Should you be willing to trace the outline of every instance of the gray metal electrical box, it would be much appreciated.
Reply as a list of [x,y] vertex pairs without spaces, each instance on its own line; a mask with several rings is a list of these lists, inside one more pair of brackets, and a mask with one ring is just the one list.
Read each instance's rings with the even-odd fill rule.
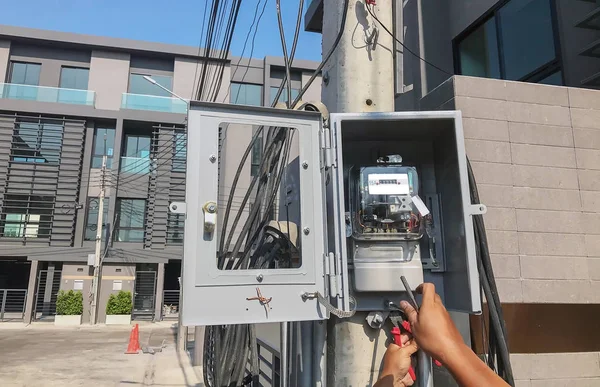
[[397,301],[404,289],[399,277],[404,274],[413,288],[424,280],[435,284],[448,309],[472,313],[481,311],[481,306],[472,219],[471,215],[485,212],[485,206],[471,204],[470,200],[461,113],[456,111],[396,113],[331,114],[329,128],[324,131],[327,157],[326,200],[328,211],[328,238],[330,251],[340,251],[344,265],[343,272],[349,274],[348,285],[359,310],[386,310],[386,300]]
[[[470,204],[460,112],[379,113],[375,114],[332,114],[326,128],[320,114],[258,107],[191,102],[188,119],[186,202],[171,204],[171,212],[185,214],[182,321],[184,325],[206,325],[298,321],[326,319],[330,315],[316,297],[305,297],[319,293],[337,309],[385,310],[385,300],[398,300],[403,291],[399,276],[407,274],[413,287],[423,280],[435,282],[449,309],[478,313],[481,307],[471,215],[482,211]],[[245,193],[251,191],[261,150],[250,146],[252,137],[261,127],[286,128],[291,131],[290,150],[274,208],[270,210],[277,232],[286,234],[295,253],[292,262],[263,269],[228,270],[217,263],[218,248],[236,251],[233,242],[221,240],[227,201],[232,207],[228,227],[233,216],[243,222],[253,205],[245,200]],[[357,194],[357,218],[352,215],[351,190]],[[249,254],[257,243],[243,239]],[[252,155],[246,163],[240,163],[243,154],[251,149]],[[350,305],[351,293],[356,299],[356,305]]]

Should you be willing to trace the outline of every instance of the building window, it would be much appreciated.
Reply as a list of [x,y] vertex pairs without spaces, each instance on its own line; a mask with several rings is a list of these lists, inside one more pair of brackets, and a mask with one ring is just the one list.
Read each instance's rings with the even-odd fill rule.
[[174,145],[173,154],[173,161],[172,170],[178,172],[186,172],[186,159],[187,155],[186,150],[186,134],[182,132],[178,133],[175,133]]
[[49,238],[51,233],[54,204],[54,197],[50,196],[10,195],[5,195],[2,209],[1,224],[1,234],[3,237],[18,238]]
[[150,172],[151,159],[150,156],[151,136],[130,135],[129,134],[125,136],[125,145],[122,158],[121,159],[120,172],[123,173],[142,174],[146,174]]
[[83,90],[87,90],[88,86],[89,73],[89,69],[85,68],[66,67],[62,67],[61,70],[60,84],[59,87],[62,88],[74,89]]
[[[256,141],[253,146],[251,156],[251,176],[253,177],[259,175],[263,152],[263,138],[261,134]],[[259,128],[253,128],[253,134]]]
[[[551,0],[511,0],[498,9],[493,11],[488,19],[467,35],[459,39],[457,43],[457,53],[459,73],[465,75],[534,82],[538,82],[560,71],[560,63],[557,52],[555,37],[555,26]],[[556,76],[550,81],[557,82]]]
[[144,76],[148,76],[155,80],[160,85],[169,90],[172,90],[172,82],[173,78],[172,76],[141,74],[137,74],[131,73],[129,79],[129,85],[128,92],[134,94],[168,97],[172,97],[172,95],[158,86],[143,78]]
[[179,244],[183,243],[184,229],[184,214],[175,214],[169,213],[168,217],[167,232],[167,242],[173,244]]
[[117,204],[117,214],[118,218],[116,234],[118,242],[142,242],[144,239],[146,202],[144,199],[118,199]]
[[240,83],[236,83],[232,82],[230,86],[230,103],[235,104],[258,106],[263,106],[263,100],[262,95],[263,89],[261,85],[248,84]]
[[[98,218],[99,210],[99,198],[93,197],[89,197],[87,204],[87,213],[84,240],[96,240]],[[109,198],[105,198],[103,202],[103,224],[104,224],[109,223],[108,218],[109,202]],[[105,238],[105,229],[104,225],[103,225],[102,240],[106,239]]]
[[41,66],[41,64],[30,63],[16,62],[12,62],[11,65],[9,83],[26,85],[39,86],[39,81]]
[[495,18],[491,18],[462,41],[459,46],[460,61],[462,74],[472,76],[492,78],[501,78],[497,38],[496,23]]
[[12,148],[11,161],[17,162],[55,164],[59,163],[62,145],[63,127],[62,125],[46,122],[25,122],[16,122],[12,142]]
[[101,168],[102,164],[103,156],[107,156],[106,168],[110,169],[112,165],[112,161],[114,148],[115,128],[96,127],[94,139],[94,151],[92,159],[92,168]]
[[[273,101],[274,101],[278,91],[279,87],[274,86],[270,86],[270,104],[273,105]],[[282,92],[278,100],[278,102],[287,102],[287,87],[284,87]],[[293,88],[292,87],[291,92],[292,102],[296,99],[299,94],[300,90],[301,89]]]
[[2,97],[4,98],[30,100],[37,100],[39,91],[38,87],[40,74],[41,64],[16,62],[11,62],[9,79],[8,83],[16,85],[26,85],[24,86],[8,86],[3,87]]

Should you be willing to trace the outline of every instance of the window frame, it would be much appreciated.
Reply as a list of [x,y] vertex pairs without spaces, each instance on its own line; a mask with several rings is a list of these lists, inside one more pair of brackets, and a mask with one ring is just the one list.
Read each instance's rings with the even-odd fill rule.
[[42,67],[42,63],[34,62],[29,62],[18,60],[10,60],[9,65],[9,71],[7,71],[6,83],[14,84],[11,81],[12,76],[14,71],[14,66],[15,64],[36,65],[39,67],[38,80],[37,84],[35,85],[31,85],[22,83],[18,83],[16,84],[30,86],[34,87],[35,86],[39,86],[40,80],[41,71]]
[[[64,126],[50,121],[38,121],[23,119],[15,123],[11,140],[10,155],[10,162],[51,165],[56,166],[60,164],[62,156],[62,149],[64,138]],[[27,149],[19,144],[27,144],[22,137],[24,136],[33,139],[33,131],[36,130],[35,139],[35,148],[31,148]],[[57,127],[62,127],[61,131],[49,129],[45,137],[46,124]],[[38,127],[36,129],[20,126],[23,124],[27,124]],[[24,152],[31,152],[31,155],[23,154],[17,154],[17,151]],[[31,134],[27,134],[26,131],[31,131]],[[18,137],[22,142],[16,141]],[[24,133],[20,132],[24,129]]]
[[[455,74],[462,75],[462,71],[460,57],[460,43],[474,32],[480,27],[492,18],[495,18],[495,24],[497,37],[500,73],[500,79],[506,80],[506,76],[504,56],[504,43],[502,37],[502,26],[501,19],[498,14],[503,7],[513,0],[501,0],[492,7],[452,40],[453,58]],[[562,84],[566,86],[562,55],[562,48],[559,35],[559,26],[557,12],[556,0],[548,0],[550,7],[551,19],[553,35],[553,40],[556,54],[554,59],[540,66],[529,73],[516,80],[519,82],[527,82],[536,83],[558,71],[562,71]]]
[[[74,90],[85,90],[85,91],[89,90],[89,76],[90,68],[88,67],[82,67],[66,65],[62,65],[61,67],[59,79],[59,88],[69,89]],[[63,71],[64,69],[85,70],[87,70],[87,75],[88,75],[87,79],[87,83],[85,89],[69,88],[61,86],[63,79]]]
[[[47,195],[17,194],[8,192],[5,196],[0,213],[0,237],[14,239],[18,238],[23,240],[32,239],[50,239],[52,231],[53,225],[55,205],[55,197]],[[11,236],[6,236],[6,228],[7,224],[13,226],[17,225],[19,231],[19,235]],[[8,215],[20,215],[20,220],[7,220]],[[30,226],[35,226],[35,235],[29,234]],[[18,203],[25,204],[18,207],[14,205]],[[39,218],[36,220],[32,220],[32,215]]]
[[161,95],[153,94],[145,94],[137,93],[131,90],[132,82],[132,77],[135,76],[145,77],[146,76],[151,78],[156,81],[156,77],[170,78],[171,83],[170,87],[165,87],[172,92],[174,80],[174,74],[161,74],[153,73],[150,71],[141,71],[137,69],[131,69],[128,76],[127,93],[137,95],[142,95],[154,97],[175,98],[171,94],[164,90],[160,87],[150,82],[145,80],[148,84],[148,88],[155,88],[160,91]]
[[[99,203],[99,197],[91,196],[87,198],[86,209],[84,229],[84,233],[83,237],[84,241],[95,241],[96,237],[97,229],[97,218],[99,213],[98,209]],[[102,241],[106,240],[105,239],[105,226],[108,222],[110,197],[104,197],[104,215],[103,224]],[[91,205],[92,201],[97,201],[96,208],[96,224],[94,224],[96,230],[92,229],[89,224],[92,206]],[[89,228],[94,234],[88,238],[87,232]]]
[[[233,104],[251,106],[263,106],[264,96],[264,89],[265,89],[264,85],[245,82],[235,82],[231,81],[230,84],[230,90],[229,103]],[[250,86],[258,87],[260,91],[260,95],[259,99],[258,104],[252,104],[242,103],[237,101],[238,97],[236,92],[236,102],[233,101],[234,94],[233,87],[234,85],[239,86],[239,93],[243,87]],[[246,102],[246,100],[243,101]]]
[[[94,160],[98,158],[102,161],[102,157],[107,156],[107,161],[106,166],[107,170],[112,168],[112,163],[114,156],[114,152],[116,136],[116,128],[110,127],[107,125],[96,125],[94,129],[94,137],[92,149],[92,155],[91,164],[90,168],[101,168],[101,163],[99,167],[94,167]],[[99,139],[98,132],[100,130],[112,131],[113,143],[112,152],[113,153],[109,155],[107,150],[111,148],[105,148],[103,154],[96,154],[96,147],[98,143]]]
[[[143,243],[145,239],[146,235],[147,207],[147,200],[144,198],[117,198],[116,207],[117,218],[115,223],[115,227],[116,241],[124,243]],[[135,201],[139,201],[143,202],[144,206],[143,213],[142,226],[131,226],[131,222],[129,222],[129,226],[121,226],[122,214],[122,206],[124,200],[130,202]],[[121,231],[142,231],[142,238],[139,240],[122,240]]]

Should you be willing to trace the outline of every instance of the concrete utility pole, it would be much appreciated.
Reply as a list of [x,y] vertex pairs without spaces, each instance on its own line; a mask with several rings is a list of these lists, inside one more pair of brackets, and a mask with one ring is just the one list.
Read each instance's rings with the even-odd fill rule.
[[[331,112],[394,112],[394,73],[393,52],[394,46],[392,37],[381,28],[368,12],[364,0],[350,0],[344,34],[335,53],[323,71],[322,100]],[[366,313],[358,312],[352,318],[342,320],[332,317],[328,322],[328,337],[327,376],[328,386],[370,386],[376,383],[385,350],[386,336],[384,329],[377,330],[370,328],[365,321]],[[323,28],[323,52],[327,52],[336,38],[344,10],[344,0],[325,0],[324,5]],[[377,17],[388,29],[393,30],[392,0],[377,0],[373,11]],[[403,287],[398,279],[398,287]]]
[[[99,295],[100,284],[99,283],[100,279],[102,238],[103,220],[103,213],[105,193],[106,188],[105,184],[105,180],[107,157],[105,154],[102,159],[101,178],[101,186],[98,206],[97,229],[95,244],[95,250],[94,269],[92,287],[92,300],[90,322],[92,325],[97,323],[97,306]],[[104,140],[106,143],[106,135]]]

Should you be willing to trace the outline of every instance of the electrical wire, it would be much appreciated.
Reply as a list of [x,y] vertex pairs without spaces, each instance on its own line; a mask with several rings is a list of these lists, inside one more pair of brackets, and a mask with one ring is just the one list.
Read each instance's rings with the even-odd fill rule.
[[[249,61],[244,73],[241,79],[241,83],[243,83],[248,72],[250,67],[250,62],[252,58],[254,52],[256,35],[261,21],[267,6],[269,0],[265,0],[261,12],[256,21],[256,26],[252,37],[250,53],[248,57]],[[249,38],[252,31],[252,27],[254,24],[254,19],[247,36],[241,53],[240,58],[237,63],[236,68],[231,78],[234,79],[236,74],[239,69],[246,47]],[[235,99],[233,99],[233,103],[237,103],[241,89],[241,87],[239,87]],[[231,91],[231,86],[227,92],[222,102],[224,103],[229,95]],[[257,6],[254,17],[256,18],[256,13],[260,4],[260,0],[257,2]]]
[[415,57],[426,64],[448,75],[453,76],[454,74],[445,70],[438,66],[421,57],[421,56],[410,49],[402,42],[396,37],[394,33],[387,28],[377,17],[374,12],[371,8],[372,6],[366,5],[367,10],[369,13],[381,26],[395,41],[403,47],[403,49],[407,51]]
[[[514,378],[511,365],[507,339],[507,330],[505,324],[501,303],[498,293],[490,257],[484,222],[481,215],[473,215],[476,254],[479,273],[480,281],[488,306],[488,310],[490,323],[488,341],[488,366],[496,371],[509,385],[514,386]],[[479,205],[480,201],[474,174],[469,160],[467,159],[468,176],[470,188],[471,203]]]

